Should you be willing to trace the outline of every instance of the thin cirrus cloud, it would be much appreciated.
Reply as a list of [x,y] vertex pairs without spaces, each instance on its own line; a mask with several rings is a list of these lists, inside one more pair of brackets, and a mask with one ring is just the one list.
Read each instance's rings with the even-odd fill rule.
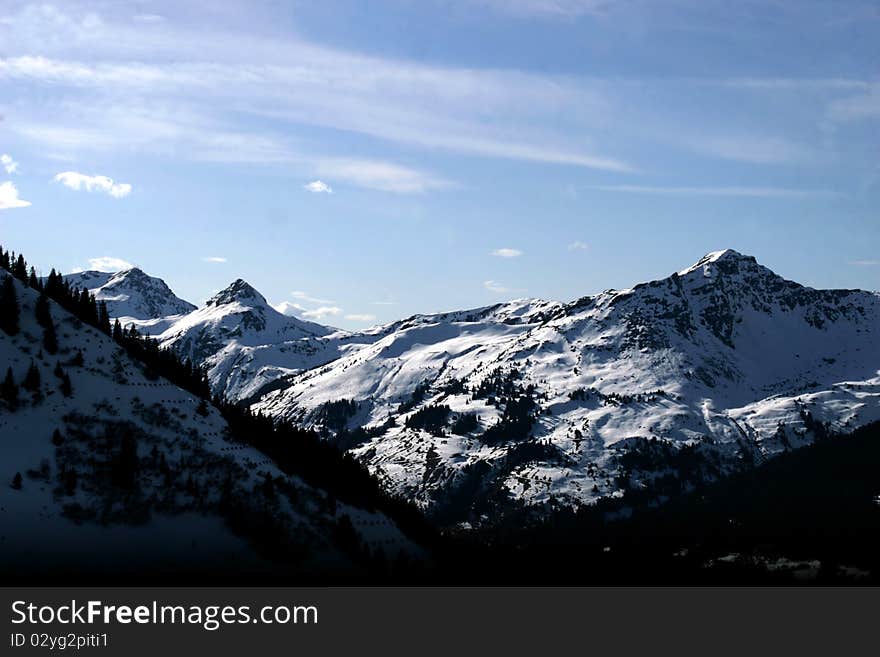
[[365,159],[328,159],[319,163],[317,168],[320,174],[332,176],[366,189],[403,194],[418,194],[433,190],[445,189],[456,186],[453,182],[421,170],[388,162]]
[[580,251],[587,250],[589,247],[585,242],[578,240],[570,243],[567,247],[569,251]]
[[332,194],[333,192],[332,188],[327,184],[320,180],[315,180],[304,185],[304,189],[310,192],[315,193],[321,193]]
[[20,198],[16,186],[10,181],[0,183],[0,210],[7,209],[29,207],[31,203]]
[[118,199],[127,196],[132,190],[132,185],[127,183],[117,183],[111,178],[101,175],[88,175],[72,171],[68,171],[57,174],[53,180],[62,184],[67,187],[76,191],[84,190],[90,192],[96,191],[104,193]]
[[371,322],[376,320],[376,316],[371,314],[345,314],[345,319],[353,321],[362,322]]
[[802,198],[835,196],[834,192],[828,190],[769,187],[753,187],[735,186],[713,187],[674,187],[631,185],[604,185],[600,186],[591,186],[587,188],[595,191],[617,193],[681,196],[718,196],[762,198]]
[[11,175],[18,172],[19,163],[14,160],[9,154],[0,154],[0,166],[2,166],[6,173]]
[[602,15],[616,0],[465,0],[467,4],[487,7],[497,11],[525,18],[529,17],[548,18],[573,18],[585,15]]
[[[290,122],[356,132],[391,141],[482,156],[625,171],[634,169],[629,163],[596,151],[587,136],[574,142],[555,126],[562,107],[577,108],[567,115],[588,121],[611,111],[603,93],[565,77],[510,70],[432,65],[414,60],[378,57],[318,45],[288,34],[283,39],[262,34],[234,33],[207,26],[165,21],[160,25],[132,25],[103,15],[86,24],[56,8],[49,16],[42,12],[24,12],[10,16],[11,32],[7,52],[30,53],[45,51],[41,46],[51,39],[51,56],[24,54],[0,59],[0,78],[50,84],[58,90],[93,88],[95,93],[105,92],[110,104],[126,98],[158,100],[201,108],[218,120],[228,100],[235,100],[236,111],[273,117]],[[82,42],[96,43],[100,61],[83,60]],[[123,146],[132,132],[112,136]],[[106,111],[109,104],[102,103],[96,114]],[[70,30],[59,29],[60,24],[76,27]],[[171,133],[162,136],[171,139],[181,136]],[[159,49],[162,59],[150,56]],[[98,129],[112,127],[95,122]]]
[[130,269],[134,267],[134,265],[123,259],[117,257],[106,256],[88,259],[90,270],[106,272],[115,272]]
[[315,297],[304,291],[297,290],[292,292],[291,291],[291,296],[307,303],[328,306],[334,305],[334,301]]
[[221,264],[227,262],[227,258],[219,256],[210,256],[206,257],[201,258],[204,262]]
[[523,251],[518,249],[505,247],[506,248],[502,248],[496,249],[490,252],[490,255],[497,257],[508,258],[512,258],[519,257],[523,255]]
[[850,262],[851,265],[868,267],[873,266],[880,266],[880,260],[874,259],[861,259],[859,260],[854,260]]

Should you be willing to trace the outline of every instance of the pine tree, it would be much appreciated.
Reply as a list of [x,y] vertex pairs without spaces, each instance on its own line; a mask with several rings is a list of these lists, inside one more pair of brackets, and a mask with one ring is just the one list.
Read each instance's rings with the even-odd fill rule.
[[98,313],[98,317],[99,329],[107,335],[111,334],[110,319],[105,301],[102,301],[97,305]]
[[117,318],[113,326],[112,334],[113,340],[117,342],[117,343],[121,343],[123,339],[123,333],[121,325]]
[[23,389],[33,392],[39,391],[41,382],[39,369],[37,367],[34,361],[32,360],[30,365],[24,378],[21,385]]
[[15,490],[22,490],[22,477],[20,472],[16,472],[10,485],[11,488]]
[[59,296],[63,290],[62,281],[62,277],[52,268],[44,286],[44,290],[47,296],[55,298]]
[[13,276],[14,276],[23,282],[27,283],[28,279],[27,266],[22,254],[19,254],[12,269]]
[[64,478],[64,487],[66,495],[70,496],[74,495],[76,489],[78,478],[77,473],[75,469],[71,469],[65,473]]
[[6,333],[11,336],[16,335],[19,330],[19,320],[20,310],[12,276],[4,276],[2,287],[0,290],[0,328]]
[[48,353],[53,355],[57,353],[58,349],[57,337],[54,325],[50,317],[48,323],[45,325],[43,335],[43,346]]
[[18,386],[15,382],[13,373],[11,367],[9,367],[4,380],[2,384],[0,384],[0,396],[9,406],[13,410],[17,407],[18,401]]
[[71,397],[73,393],[71,380],[68,374],[64,373],[62,377],[61,388],[60,387],[62,394],[66,397]]
[[35,268],[32,266],[29,273],[28,280],[28,285],[33,289],[40,289],[41,287],[39,280],[36,274]]
[[52,439],[52,445],[59,446],[63,444],[63,437],[59,429],[56,428],[53,432]]
[[39,296],[35,305],[35,318],[39,325],[45,327],[51,320],[49,301],[45,293],[41,293]]
[[[139,465],[136,436],[130,431],[126,430],[121,437],[120,450],[111,465],[111,476],[115,484],[122,488],[129,489],[134,487]],[[166,462],[164,468],[167,477],[171,471]],[[160,471],[164,469],[160,465]]]

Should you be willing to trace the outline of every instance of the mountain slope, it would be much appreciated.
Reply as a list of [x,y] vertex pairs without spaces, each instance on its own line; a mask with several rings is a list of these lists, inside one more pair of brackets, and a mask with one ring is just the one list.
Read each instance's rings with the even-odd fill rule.
[[[13,285],[20,305],[20,330],[12,336],[0,330],[0,362],[9,367],[14,382],[20,385],[14,398],[4,393],[0,406],[0,458],[4,479],[0,494],[0,572],[9,577],[133,574],[139,575],[179,573],[191,579],[202,576],[224,579],[249,573],[279,577],[350,575],[360,571],[359,543],[388,554],[420,552],[385,515],[340,502],[295,476],[288,476],[261,452],[238,441],[219,411],[159,376],[95,328],[84,323],[50,300],[48,306],[57,337],[57,353],[42,340],[45,330],[36,319],[38,293],[16,280]],[[0,270],[0,282],[12,277]]]
[[289,377],[255,404],[257,410],[314,426],[338,437],[390,487],[448,519],[475,522],[508,505],[560,502],[580,504],[644,487],[659,497],[761,461],[781,451],[807,444],[832,428],[847,429],[880,418],[880,295],[854,290],[815,290],[784,279],[747,256],[729,250],[711,253],[691,267],[660,280],[560,304],[529,300],[475,311],[421,317],[374,329],[370,339],[329,364]]
[[189,313],[197,308],[196,306],[177,297],[162,279],[149,276],[136,267],[113,273],[87,271],[65,275],[64,279],[73,286],[87,289],[99,301],[104,301],[111,317],[118,318],[125,324],[129,320],[151,320]]

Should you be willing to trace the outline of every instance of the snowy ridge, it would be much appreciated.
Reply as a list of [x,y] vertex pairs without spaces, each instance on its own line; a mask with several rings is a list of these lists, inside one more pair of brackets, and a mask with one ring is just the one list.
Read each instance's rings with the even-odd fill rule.
[[[560,500],[578,504],[652,485],[677,470],[675,454],[692,453],[699,466],[677,483],[685,487],[807,443],[828,430],[845,430],[880,418],[880,295],[854,290],[815,290],[783,279],[748,256],[727,250],[712,253],[673,276],[619,291],[613,290],[566,304],[529,300],[476,310],[415,317],[346,338],[350,349],[328,364],[286,378],[278,389],[269,391],[253,408],[345,435],[346,444],[390,487],[431,509],[447,508],[460,490],[474,490],[485,499],[485,512],[500,505]],[[458,520],[472,519],[478,508],[454,509]],[[348,408],[333,405],[341,399],[353,401]],[[647,458],[646,450],[663,454],[663,458]]]
[[[359,540],[390,555],[419,551],[386,516],[333,501],[322,491],[282,472],[261,452],[232,440],[227,423],[216,410],[178,387],[154,375],[101,332],[84,324],[50,300],[59,346],[56,356],[41,350],[42,329],[35,320],[36,291],[14,281],[21,312],[19,333],[13,337],[0,330],[0,362],[12,369],[14,380],[21,384],[28,369],[35,366],[40,380],[35,391],[21,389],[16,407],[0,400],[0,460],[5,466],[0,493],[0,560],[6,572],[120,572],[179,571],[187,575],[236,571],[280,574],[304,571],[312,574],[356,568],[334,540],[340,518],[347,514]],[[268,560],[245,539],[229,530],[222,513],[224,494],[244,505],[241,512],[264,517],[277,528],[280,545],[300,559],[281,564]],[[127,483],[117,481],[126,445],[133,445],[137,467]],[[73,392],[65,397],[57,367],[70,377]],[[263,493],[267,477],[274,479],[273,494]],[[11,486],[16,473],[21,474],[20,487]]]

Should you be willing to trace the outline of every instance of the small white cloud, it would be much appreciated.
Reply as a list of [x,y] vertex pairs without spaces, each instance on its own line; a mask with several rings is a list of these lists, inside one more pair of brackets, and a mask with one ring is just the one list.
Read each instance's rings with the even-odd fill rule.
[[574,241],[568,245],[568,250],[572,251],[583,250],[588,250],[588,245],[581,241]]
[[333,192],[332,188],[327,184],[320,180],[315,180],[305,185],[304,188],[308,191],[314,193],[321,193],[332,194]]
[[371,302],[371,305],[388,306],[398,305],[398,303],[400,302],[387,300],[388,301],[377,301]]
[[94,191],[100,191],[106,193],[115,198],[122,198],[128,195],[132,189],[132,185],[127,183],[117,183],[112,179],[106,176],[99,175],[91,176],[77,172],[68,171],[60,173],[55,176],[54,181],[59,182],[68,187],[77,191],[84,189],[89,192]]
[[15,208],[28,207],[32,203],[19,198],[17,189],[11,181],[0,183],[0,210]]
[[337,316],[342,313],[342,309],[335,306],[323,306],[318,308],[304,311],[302,312],[302,316],[307,319],[320,320],[329,316]]
[[201,259],[205,262],[214,263],[226,263],[228,258],[217,256],[211,256],[209,257],[204,257]]
[[19,165],[10,155],[3,153],[5,154],[0,154],[0,164],[5,170],[7,174],[13,174],[18,172]]
[[376,316],[371,314],[345,314],[345,319],[354,321],[365,322],[371,322],[376,320]]
[[284,301],[273,306],[276,311],[287,316],[296,317],[301,316],[306,309],[299,305],[291,302]]
[[518,257],[524,254],[521,250],[510,248],[500,248],[491,252],[490,255],[498,257],[509,258]]
[[120,258],[108,256],[89,258],[89,269],[106,272],[115,272],[133,268],[134,265]]
[[155,14],[138,14],[132,17],[134,21],[145,23],[157,23],[165,21],[165,17],[161,15]]
[[860,266],[880,266],[880,260],[872,259],[864,259],[860,260],[855,260],[850,262],[851,265]]

